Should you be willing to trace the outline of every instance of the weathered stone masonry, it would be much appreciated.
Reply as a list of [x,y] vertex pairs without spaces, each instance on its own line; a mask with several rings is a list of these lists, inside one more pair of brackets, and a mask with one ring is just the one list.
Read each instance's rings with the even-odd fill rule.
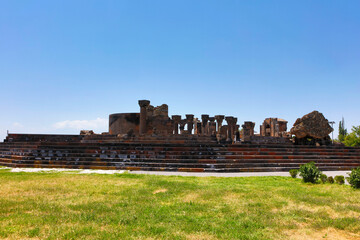
[[[329,140],[328,134],[333,130],[321,113],[315,111],[304,116],[296,121],[291,131],[287,133],[287,121],[279,118],[266,118],[260,128],[260,134],[255,133],[255,123],[246,120],[239,131],[238,119],[232,116],[219,115],[211,116],[204,114],[199,117],[187,113],[184,118],[180,115],[168,116],[168,106],[164,104],[157,107],[152,106],[148,100],[139,100],[139,113],[117,113],[109,115],[109,132],[97,134],[90,130],[83,130],[79,135],[9,134],[3,143],[0,142],[0,165],[12,167],[24,167],[114,169],[157,171],[225,172],[260,171],[287,171],[307,162],[314,161],[321,170],[348,170],[360,165],[360,148],[353,148],[336,145],[328,146]],[[295,143],[290,142],[291,135],[295,135]]]

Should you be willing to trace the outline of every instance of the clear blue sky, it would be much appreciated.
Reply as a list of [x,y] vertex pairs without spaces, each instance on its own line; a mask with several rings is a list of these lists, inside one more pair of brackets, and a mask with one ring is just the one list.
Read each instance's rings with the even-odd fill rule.
[[139,112],[137,99],[150,99],[153,105],[169,104],[169,114],[222,114],[237,116],[241,124],[248,119],[256,122],[255,130],[259,132],[259,124],[267,117],[279,117],[288,120],[289,129],[297,118],[314,110],[324,113],[325,117],[338,122],[344,116],[348,131],[354,125],[360,125],[359,97],[360,85],[360,1],[312,1],[273,1],[269,0],[257,1],[155,1],[21,1],[0,1],[0,69],[1,97],[0,140],[6,136],[6,131],[34,133],[79,133],[80,128],[107,131],[107,114],[119,112]]

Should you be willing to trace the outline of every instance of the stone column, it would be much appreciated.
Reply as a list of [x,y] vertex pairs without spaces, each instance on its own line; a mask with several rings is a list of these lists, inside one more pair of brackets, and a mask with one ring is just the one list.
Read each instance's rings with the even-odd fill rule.
[[234,137],[236,133],[236,129],[237,131],[239,127],[239,125],[237,125],[237,121],[238,119],[234,117],[233,119],[232,130],[232,139],[234,142]]
[[273,137],[274,137],[279,134],[276,133],[276,126],[278,123],[277,124],[277,119],[275,118],[271,118],[270,121],[270,136]]
[[194,119],[194,115],[190,114],[187,114],[186,116],[187,124],[187,128],[188,134],[192,134]]
[[260,124],[260,136],[265,136],[265,128],[263,123],[261,126]]
[[[236,126],[238,126],[240,125],[237,125],[237,121],[238,119],[234,117],[233,120],[233,134],[236,130]],[[238,127],[238,128],[239,128],[240,127]]]
[[199,134],[198,133],[198,129],[197,125],[198,121],[198,118],[194,118],[193,124],[194,134],[195,135]]
[[252,123],[250,131],[250,136],[254,136],[254,132],[255,122],[250,122]]
[[194,124],[196,124],[196,133],[197,135],[201,135],[202,133],[202,123],[199,121],[198,121]]
[[240,130],[239,132],[240,125],[236,124],[235,127],[234,134],[235,138],[235,142],[240,141]]
[[215,118],[217,123],[217,127],[216,129],[217,133],[220,133],[220,129],[222,125],[222,121],[223,122],[225,116],[223,115],[216,115]]
[[233,129],[232,124],[233,126],[234,118],[232,116],[229,116],[225,117],[225,119],[227,123],[228,127],[227,132],[227,137],[226,141],[228,142],[232,142],[232,135]]
[[173,127],[174,135],[178,135],[178,132],[179,124],[181,120],[181,116],[179,115],[172,115],[173,125]]
[[242,124],[243,132],[244,137],[253,136],[254,134],[254,129],[255,123],[250,121],[245,121],[243,125]]
[[202,135],[208,135],[208,130],[207,123],[209,119],[209,115],[203,114],[202,116],[201,114],[202,122]]
[[150,102],[149,100],[139,100],[138,103],[140,107],[140,119],[139,134],[142,135],[146,134],[147,130],[147,106],[149,106]]
[[209,133],[211,136],[216,135],[216,128],[215,117],[209,117]]
[[274,136],[277,137],[279,137],[279,125],[277,119],[276,121],[275,128],[275,132]]
[[180,133],[181,135],[185,133],[184,128],[187,122],[185,119],[183,120],[181,120],[179,124],[180,126]]

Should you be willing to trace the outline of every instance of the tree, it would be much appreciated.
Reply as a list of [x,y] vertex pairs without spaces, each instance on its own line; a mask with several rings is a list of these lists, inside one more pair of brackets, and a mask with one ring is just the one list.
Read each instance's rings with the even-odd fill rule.
[[344,142],[344,140],[347,135],[347,129],[345,129],[345,124],[343,116],[342,119],[339,123],[339,130],[338,139],[340,142]]
[[360,146],[360,126],[355,127],[353,125],[352,132],[346,136],[344,140],[344,144],[347,146],[355,147]]

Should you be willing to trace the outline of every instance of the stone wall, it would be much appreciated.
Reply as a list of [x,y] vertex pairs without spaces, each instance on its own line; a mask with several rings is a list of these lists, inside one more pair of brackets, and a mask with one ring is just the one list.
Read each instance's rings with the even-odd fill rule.
[[5,142],[79,142],[83,139],[85,135],[76,135],[56,134],[58,135],[50,134],[11,134],[9,133],[4,141]]
[[140,114],[141,113],[118,113],[114,114],[109,115],[109,134],[116,135],[121,134],[119,135],[123,135],[126,134],[130,136],[133,135],[139,135]]

